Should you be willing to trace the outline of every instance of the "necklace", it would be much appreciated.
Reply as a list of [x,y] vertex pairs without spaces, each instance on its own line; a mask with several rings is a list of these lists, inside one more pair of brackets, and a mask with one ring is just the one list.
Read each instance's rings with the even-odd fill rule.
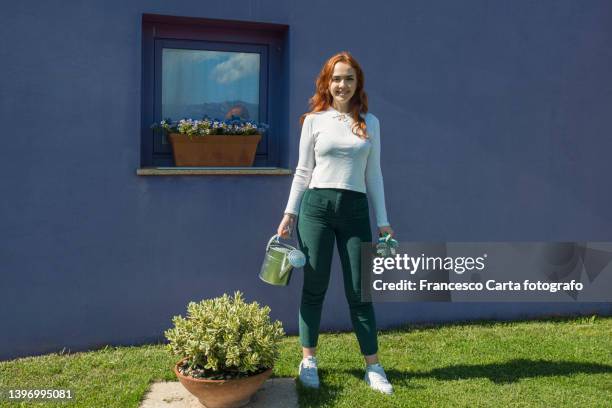
[[351,119],[350,115],[347,113],[341,113],[337,111],[334,112],[336,112],[332,117],[342,122],[349,122]]

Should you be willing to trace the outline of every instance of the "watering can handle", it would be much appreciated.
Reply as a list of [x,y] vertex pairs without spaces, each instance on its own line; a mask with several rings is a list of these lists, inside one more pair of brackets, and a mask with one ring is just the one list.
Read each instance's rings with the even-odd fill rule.
[[280,236],[278,234],[274,234],[276,235],[272,236],[268,243],[266,247],[266,252],[268,252],[270,246],[274,240],[280,245],[286,247],[290,249],[295,249],[291,247],[289,247],[285,244],[280,242],[279,240]]
[[391,240],[393,239],[391,234],[387,233],[386,232],[384,238],[386,243],[388,243],[390,239]]
[[280,235],[276,234],[271,237],[271,238],[268,242],[266,247],[266,251],[267,253],[272,242],[273,241],[276,239],[277,243],[279,240],[279,236]]
[[392,236],[388,233],[383,234],[385,235],[380,235],[379,238],[379,243],[382,238],[386,243],[387,243],[391,237]]

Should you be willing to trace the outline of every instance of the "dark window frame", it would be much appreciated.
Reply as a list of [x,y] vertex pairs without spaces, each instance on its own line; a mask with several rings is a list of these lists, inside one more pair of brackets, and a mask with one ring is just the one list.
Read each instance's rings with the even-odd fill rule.
[[259,144],[253,167],[279,167],[281,160],[280,156],[282,137],[285,132],[287,109],[285,101],[286,89],[286,58],[284,53],[289,26],[277,24],[154,15],[150,14],[143,14],[142,23],[142,54],[141,167],[174,167],[169,145],[162,145],[161,136],[155,136],[150,127],[151,123],[161,120],[161,50],[164,45],[171,45],[166,48],[205,49],[228,51],[255,50],[260,53],[263,62],[260,66],[260,121],[267,123],[270,127]]

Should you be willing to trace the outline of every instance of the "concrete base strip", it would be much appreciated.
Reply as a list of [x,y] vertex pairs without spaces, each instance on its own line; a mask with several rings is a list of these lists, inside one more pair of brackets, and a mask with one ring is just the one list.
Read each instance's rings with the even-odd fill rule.
[[[253,396],[250,403],[244,408],[298,408],[298,400],[294,378],[272,378],[267,380],[264,384]],[[151,387],[140,406],[140,408],[201,408],[204,406],[178,382],[155,382]]]

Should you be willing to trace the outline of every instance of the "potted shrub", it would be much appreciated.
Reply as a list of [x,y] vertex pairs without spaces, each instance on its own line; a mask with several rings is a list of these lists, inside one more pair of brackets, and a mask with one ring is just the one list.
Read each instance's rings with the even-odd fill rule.
[[165,331],[169,350],[181,359],[174,365],[174,372],[184,387],[208,408],[219,408],[240,407],[247,404],[251,397],[270,376],[274,362],[278,355],[279,342],[285,334],[280,321],[271,322],[269,315],[270,310],[269,306],[261,307],[257,302],[245,303],[242,292],[236,291],[233,298],[225,294],[220,297],[189,303],[187,307],[187,317],[173,316],[174,327]]
[[164,131],[171,143],[176,166],[252,166],[255,158],[255,154],[263,132],[269,127],[265,124],[258,124],[252,121],[244,121],[236,119],[221,121],[205,117],[201,120],[183,119],[177,122],[168,119],[152,125],[153,129]]

